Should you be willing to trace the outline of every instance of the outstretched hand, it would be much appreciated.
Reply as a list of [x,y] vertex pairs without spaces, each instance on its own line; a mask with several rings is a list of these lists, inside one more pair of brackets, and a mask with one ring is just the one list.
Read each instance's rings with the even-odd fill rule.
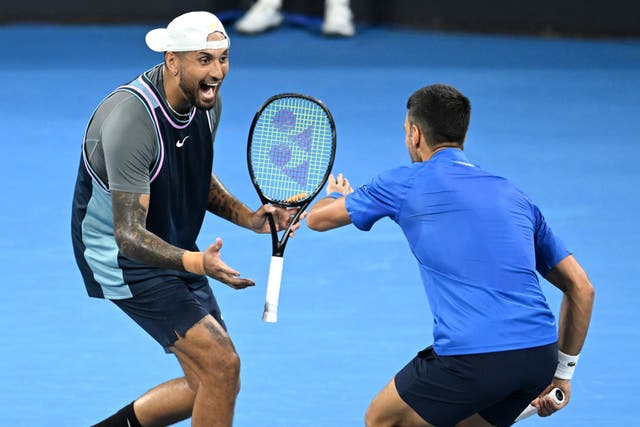
[[344,177],[342,173],[339,173],[336,178],[332,173],[329,177],[327,182],[326,193],[329,194],[335,192],[340,193],[346,196],[354,191],[346,177]]
[[[285,230],[298,212],[300,208],[299,207],[287,208],[265,204],[260,207],[253,215],[251,219],[251,229],[259,233],[266,233],[270,232],[270,228],[268,219],[268,215],[272,215],[276,226],[277,231]],[[294,235],[295,231],[300,228],[300,222],[296,222],[290,230],[290,237]],[[303,213],[299,219],[303,219],[306,213]]]
[[230,267],[223,262],[220,256],[220,250],[222,246],[222,240],[218,237],[215,243],[210,245],[204,253],[203,258],[204,267],[206,275],[228,285],[229,286],[235,289],[243,289],[251,286],[255,286],[255,284],[251,279],[245,278],[240,278],[240,273]]

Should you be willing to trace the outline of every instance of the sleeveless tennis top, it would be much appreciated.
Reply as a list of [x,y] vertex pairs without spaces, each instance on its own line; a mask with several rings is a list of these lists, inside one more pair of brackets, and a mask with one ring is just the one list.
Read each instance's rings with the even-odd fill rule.
[[[123,255],[119,250],[114,237],[110,186],[104,171],[99,170],[103,163],[109,164],[109,158],[94,162],[90,161],[89,140],[89,128],[101,130],[103,120],[118,109],[117,104],[106,102],[114,96],[129,100],[134,99],[139,113],[141,104],[153,129],[153,157],[148,165],[148,185],[150,197],[146,228],[171,245],[197,252],[196,240],[201,228],[207,208],[213,161],[213,143],[219,115],[219,108],[209,111],[193,109],[188,118],[182,121],[170,112],[162,88],[160,65],[144,73],[128,84],[118,88],[107,97],[94,112],[85,136],[72,207],[72,239],[75,256],[89,295],[93,297],[116,299],[130,298],[145,285],[135,285],[150,278],[166,275],[196,278],[191,273],[148,266]],[[90,149],[102,149],[100,143]],[[104,156],[108,157],[109,150],[105,149]]]

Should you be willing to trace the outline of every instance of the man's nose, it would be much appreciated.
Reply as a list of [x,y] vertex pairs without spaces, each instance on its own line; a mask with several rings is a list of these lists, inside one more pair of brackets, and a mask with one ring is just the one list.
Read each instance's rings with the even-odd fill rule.
[[211,66],[209,70],[209,75],[217,80],[221,80],[224,76],[223,65],[219,61],[213,60],[215,61],[211,61]]

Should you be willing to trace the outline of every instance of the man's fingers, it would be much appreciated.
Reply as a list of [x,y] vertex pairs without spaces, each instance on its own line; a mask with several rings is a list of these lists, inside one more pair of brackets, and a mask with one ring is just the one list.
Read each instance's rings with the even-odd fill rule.
[[223,243],[222,244],[222,239],[218,237],[215,242],[208,247],[207,251],[209,252],[213,251],[215,252],[219,252],[222,247]]
[[243,279],[238,279],[235,283],[233,287],[237,289],[243,289],[248,287],[255,286],[255,283],[250,279],[245,279],[247,278]]
[[302,192],[295,195],[288,197],[290,198],[285,199],[285,202],[289,203],[298,201],[306,198],[307,197],[307,193],[306,192]]
[[551,415],[564,407],[568,402],[567,398],[562,399],[558,404],[553,397],[549,395],[549,390],[545,390],[542,396],[538,398],[532,403],[538,410],[538,415],[542,417],[546,417]]
[[231,287],[235,289],[243,289],[248,287],[255,286],[255,284],[251,279],[243,278],[231,277],[227,277],[226,280],[219,280]]
[[221,274],[225,274],[236,277],[240,276],[240,273],[227,265],[221,259],[216,267],[217,271],[221,273]]
[[326,190],[327,194],[330,194],[332,192],[339,192],[343,194],[348,194],[354,191],[352,189],[348,179],[340,172],[335,178],[334,175],[330,174],[327,185]]
[[215,279],[233,288],[237,289],[241,289],[252,286],[255,286],[255,282],[253,280],[246,278],[240,278],[240,273],[232,269],[225,265],[223,269],[222,267],[216,269],[211,276]]
[[264,212],[271,214],[273,214],[276,210],[277,209],[273,206],[268,204],[264,204],[263,207]]

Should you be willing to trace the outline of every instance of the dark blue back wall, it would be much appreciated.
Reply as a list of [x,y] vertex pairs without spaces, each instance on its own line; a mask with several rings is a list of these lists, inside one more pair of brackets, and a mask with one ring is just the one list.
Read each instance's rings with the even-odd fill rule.
[[[536,34],[550,36],[619,37],[640,36],[640,2],[632,0],[404,0],[391,1],[370,0],[352,0],[351,4],[357,21],[361,24],[382,24],[390,26],[404,26],[451,31]],[[32,0],[25,2],[3,0],[0,9],[0,22],[17,22],[34,21],[74,23],[91,22],[139,22],[164,21],[180,13],[191,10],[209,10],[224,14],[226,18],[233,19],[252,4],[252,0],[136,0],[111,0],[107,2],[90,2],[83,0]],[[321,17],[323,10],[323,1],[284,0],[284,11],[292,14]]]

